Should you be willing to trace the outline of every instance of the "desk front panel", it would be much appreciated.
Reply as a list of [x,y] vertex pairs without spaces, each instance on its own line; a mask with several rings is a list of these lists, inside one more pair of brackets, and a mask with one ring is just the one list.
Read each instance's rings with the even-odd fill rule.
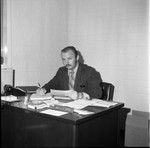
[[89,121],[78,125],[76,130],[77,130],[76,146],[81,146],[79,147],[85,146],[89,147],[102,146],[117,146],[118,142],[118,111],[114,111],[107,113],[107,115],[105,114],[96,118],[94,118],[90,120]]
[[1,135],[2,147],[47,147],[62,146],[67,147],[72,146],[73,142],[73,126],[64,122],[60,122],[59,120],[55,120],[52,118],[47,118],[33,114],[30,112],[20,112],[16,110],[13,110],[13,108],[3,108],[1,111],[2,116],[1,117],[1,130],[2,128]]
[[72,114],[70,113],[60,117],[50,116],[52,115],[47,115],[28,110],[7,105],[1,109],[1,130],[2,128],[1,135],[2,147],[60,147],[58,146],[64,147],[87,146],[116,146],[117,144],[118,117],[118,111],[124,104],[120,104],[115,107],[111,107],[110,109],[99,109],[95,114],[88,116],[84,116],[76,114]]

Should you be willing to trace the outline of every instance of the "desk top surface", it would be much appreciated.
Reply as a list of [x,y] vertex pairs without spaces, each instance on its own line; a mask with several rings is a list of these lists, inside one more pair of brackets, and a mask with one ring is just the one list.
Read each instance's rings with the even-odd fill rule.
[[[40,113],[41,110],[36,110],[32,109],[29,108],[24,105],[24,97],[19,97],[19,101],[15,102],[7,103],[4,101],[2,102],[1,100],[1,108],[5,109],[6,108],[10,110],[16,111],[22,113],[28,114],[36,116],[39,116],[44,118],[57,120],[71,124],[79,124],[86,121],[86,120],[90,120],[111,112],[113,111],[117,111],[118,110],[124,106],[124,103],[117,102],[117,104],[113,106],[108,107],[94,106],[88,106],[82,109],[93,112],[95,113],[88,115],[81,115],[77,113],[73,112],[67,112],[67,114],[59,116],[50,115],[46,114]],[[43,109],[42,110],[46,110],[44,109]],[[48,109],[47,107],[46,109]]]

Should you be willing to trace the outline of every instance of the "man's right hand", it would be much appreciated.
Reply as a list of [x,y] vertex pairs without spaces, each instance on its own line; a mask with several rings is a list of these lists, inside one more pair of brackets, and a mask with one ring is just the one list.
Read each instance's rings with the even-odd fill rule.
[[39,88],[36,90],[36,94],[39,95],[45,95],[46,91],[44,88]]

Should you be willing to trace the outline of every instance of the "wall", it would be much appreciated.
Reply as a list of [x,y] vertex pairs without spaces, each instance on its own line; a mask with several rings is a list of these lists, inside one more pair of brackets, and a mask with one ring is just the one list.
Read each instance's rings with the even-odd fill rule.
[[115,88],[114,99],[115,101],[124,102],[126,107],[131,108],[131,110],[149,111],[149,87],[148,80],[149,82],[148,71],[148,0],[112,0],[87,0],[9,0],[11,3],[10,7],[11,15],[10,19],[11,37],[11,44],[12,68],[15,69],[15,85],[37,85],[38,81],[42,85],[52,78],[61,64],[60,53],[60,49],[68,45],[74,45],[83,55],[85,62],[86,63],[96,68],[101,74],[103,80],[114,84]]
[[[139,111],[150,112],[149,105],[149,68],[148,33],[148,0],[8,0],[8,15],[7,19],[8,35],[8,62],[9,66],[15,69],[15,85],[35,85],[39,82],[43,85],[51,78],[54,76],[58,68],[62,64],[60,56],[60,50],[67,45],[72,45],[82,52],[85,63],[95,67],[101,74],[103,81],[109,82],[115,85],[114,99],[115,101],[124,102],[126,107],[131,109],[131,111],[135,110]],[[147,117],[146,120],[132,114],[131,119],[127,118],[126,129],[126,137],[125,142],[126,146],[139,146],[147,144],[148,130],[149,126]]]
[[14,72],[12,68],[3,68],[1,71],[1,81],[2,79],[1,84],[1,94],[5,93],[4,92],[4,86],[7,84],[14,86],[14,81],[12,80],[14,80],[13,76],[15,75],[13,74]]
[[12,66],[15,71],[15,85],[36,85],[39,81],[43,86],[48,80],[55,75],[56,71],[61,64],[60,54],[60,50],[65,46],[66,46],[67,40],[68,14],[68,5],[66,0],[60,0],[62,1],[56,0],[12,0],[11,3],[11,27],[12,32],[11,36],[12,40],[11,42],[12,52]]
[[80,50],[83,55],[85,62],[86,63],[96,68],[101,74],[103,80],[109,82],[113,83],[115,87],[114,100],[117,101],[124,102],[126,107],[128,107],[134,110],[149,111],[149,91],[148,64],[148,1],[146,0],[92,0],[80,0],[76,1],[72,0],[69,0],[69,40],[69,44],[76,46]]

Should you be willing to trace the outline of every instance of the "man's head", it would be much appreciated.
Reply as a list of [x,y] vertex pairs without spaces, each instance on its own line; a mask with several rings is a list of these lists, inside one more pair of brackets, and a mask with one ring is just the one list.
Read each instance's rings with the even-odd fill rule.
[[65,48],[61,50],[61,55],[62,61],[64,65],[68,70],[72,70],[77,66],[78,62],[79,56],[76,49],[74,48],[76,47],[70,46],[66,47]]

